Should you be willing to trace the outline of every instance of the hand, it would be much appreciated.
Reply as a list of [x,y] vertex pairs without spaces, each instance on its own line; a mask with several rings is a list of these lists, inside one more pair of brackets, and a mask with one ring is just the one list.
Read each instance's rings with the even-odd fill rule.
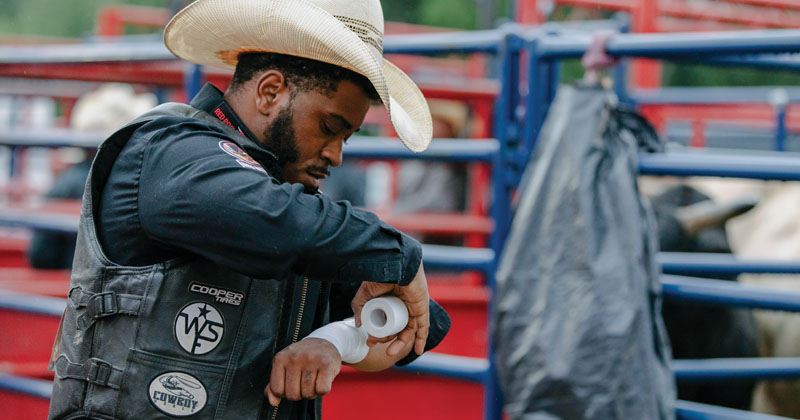
[[281,351],[274,356],[270,379],[264,391],[272,406],[277,406],[284,397],[291,401],[297,401],[301,399],[312,399],[329,393],[334,379],[341,369],[341,358],[335,346],[326,340],[318,338],[307,338],[291,345]]
[[367,344],[371,347],[377,343],[382,343],[396,340],[387,348],[386,355],[395,356],[409,343],[414,342],[414,349],[419,356],[423,353],[426,342],[430,324],[429,317],[429,297],[426,277],[421,263],[418,271],[413,280],[406,286],[372,282],[363,282],[351,303],[355,316],[356,326],[361,327],[361,312],[367,301],[373,298],[389,294],[399,297],[405,303],[409,313],[409,321],[405,329],[396,335],[382,338],[369,337]]

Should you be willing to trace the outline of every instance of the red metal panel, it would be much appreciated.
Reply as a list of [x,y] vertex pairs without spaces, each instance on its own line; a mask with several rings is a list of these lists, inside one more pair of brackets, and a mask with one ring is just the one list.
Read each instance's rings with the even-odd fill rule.
[[28,395],[25,395],[6,390],[0,390],[0,407],[2,407],[2,418],[8,420],[42,420],[47,418],[49,407],[49,400]]
[[401,231],[451,235],[458,235],[468,233],[479,233],[485,235],[491,233],[494,228],[494,224],[490,217],[457,213],[427,213],[393,214],[389,212],[378,211],[377,213],[380,218]]
[[447,336],[435,350],[438,353],[475,357],[486,357],[487,351],[487,315],[486,310],[489,297],[488,289],[484,286],[476,286],[452,284],[442,284],[430,283],[429,287],[431,297],[443,306],[451,317],[452,323],[451,329]]
[[335,380],[331,393],[323,398],[323,418],[328,419],[437,420],[482,420],[483,393],[482,385],[429,376],[397,372],[364,373],[345,367]]
[[637,7],[636,0],[557,0],[556,2],[560,5],[580,6],[590,8],[601,8],[613,10],[631,11]]
[[160,8],[140,6],[133,6],[118,5],[114,6],[107,6],[100,10],[97,17],[97,34],[107,36],[124,35],[125,24],[157,28],[165,26],[170,17],[170,12],[164,8]]
[[32,313],[0,308],[0,344],[0,360],[3,372],[25,376],[48,377],[47,367],[51,354],[53,342],[59,322],[60,317]]
[[681,18],[701,20],[713,20],[723,22],[749,25],[754,24],[769,28],[788,28],[800,26],[800,13],[790,11],[743,6],[733,7],[720,7],[729,5],[723,5],[710,3],[698,4],[690,3],[684,0],[673,0],[661,4],[661,14]]
[[779,10],[788,9],[793,9],[800,10],[800,3],[796,0],[716,0],[722,2],[738,4],[742,4],[763,7],[781,9]]
[[60,297],[65,298],[69,289],[70,274],[70,270],[40,270],[27,267],[10,267],[0,262],[0,281],[0,289],[7,291],[44,296]]
[[517,22],[529,24],[538,24],[546,21],[539,11],[537,4],[537,0],[518,0],[516,6],[516,14],[515,19]]

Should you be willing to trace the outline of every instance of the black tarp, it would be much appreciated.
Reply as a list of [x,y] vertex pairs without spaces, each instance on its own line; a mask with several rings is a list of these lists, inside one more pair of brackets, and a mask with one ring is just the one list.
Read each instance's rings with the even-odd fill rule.
[[643,118],[616,105],[611,93],[595,87],[565,86],[559,90],[538,140],[537,148],[523,178],[513,225],[499,265],[493,311],[493,338],[500,381],[505,397],[505,410],[511,419],[559,419],[638,420],[674,418],[675,386],[670,366],[670,350],[661,315],[660,268],[656,261],[658,242],[655,222],[648,204],[640,197],[637,185],[637,152],[663,150],[657,136]]

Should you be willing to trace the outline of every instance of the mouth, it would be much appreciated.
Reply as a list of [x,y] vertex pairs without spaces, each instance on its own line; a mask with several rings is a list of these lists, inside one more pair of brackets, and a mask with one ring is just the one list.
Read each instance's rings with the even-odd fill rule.
[[326,173],[315,171],[307,171],[307,172],[311,177],[316,179],[318,180],[322,180],[326,178],[327,178],[328,174]]

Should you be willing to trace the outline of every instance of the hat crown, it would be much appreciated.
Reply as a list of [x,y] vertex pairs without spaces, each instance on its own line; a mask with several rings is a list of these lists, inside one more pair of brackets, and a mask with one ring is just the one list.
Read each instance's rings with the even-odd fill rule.
[[371,53],[380,61],[383,55],[384,22],[382,8],[379,0],[307,0],[307,2],[319,7],[332,15],[358,36],[370,49]]

